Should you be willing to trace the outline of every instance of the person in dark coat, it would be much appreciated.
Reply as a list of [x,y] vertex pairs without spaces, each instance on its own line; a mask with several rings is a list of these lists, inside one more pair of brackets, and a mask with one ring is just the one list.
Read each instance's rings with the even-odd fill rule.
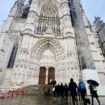
[[67,100],[68,96],[68,87],[66,83],[65,82],[64,90],[64,94]]
[[49,77],[48,79],[48,83],[50,86],[51,82],[51,79]]
[[91,84],[90,83],[89,87],[92,100],[92,105],[94,105],[94,101],[93,98],[96,98],[99,104],[100,105],[100,100],[98,98],[97,89],[96,91],[96,86],[95,86]]
[[56,85],[56,80],[54,78],[53,82],[53,85]]
[[62,83],[61,82],[60,89],[60,97],[64,98],[64,87]]
[[77,89],[78,89],[77,85],[73,80],[71,77],[69,85],[69,89],[71,93],[73,105],[75,105],[75,102],[77,102],[77,105],[78,105],[78,101],[76,97],[77,97]]
[[60,95],[60,85],[58,84],[55,88],[56,94],[58,98]]

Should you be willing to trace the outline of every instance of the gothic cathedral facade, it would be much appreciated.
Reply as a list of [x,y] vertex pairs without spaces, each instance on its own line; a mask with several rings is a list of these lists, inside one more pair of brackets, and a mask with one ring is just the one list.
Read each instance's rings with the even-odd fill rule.
[[32,85],[45,84],[48,82],[48,78],[55,79],[59,83],[63,82],[64,83],[68,83],[72,77],[78,84],[79,79],[84,77],[83,75],[83,71],[88,70],[92,70],[97,72],[100,84],[105,85],[105,71],[105,60],[101,52],[102,52],[97,42],[97,38],[94,33],[93,29],[86,16],[79,0],[29,0],[27,4],[26,0],[17,0],[11,10],[9,15],[0,32],[0,83],[5,86],[7,85],[14,86],[23,86]]

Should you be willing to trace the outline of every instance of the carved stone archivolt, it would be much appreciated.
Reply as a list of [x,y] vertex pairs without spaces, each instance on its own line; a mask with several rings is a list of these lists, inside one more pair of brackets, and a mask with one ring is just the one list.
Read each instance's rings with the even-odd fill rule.
[[64,52],[64,50],[60,44],[57,40],[48,38],[44,38],[44,39],[39,40],[33,47],[31,51],[31,57],[34,57],[38,60],[40,60],[41,55],[45,50],[50,49],[54,54],[57,58],[61,56],[63,56]]

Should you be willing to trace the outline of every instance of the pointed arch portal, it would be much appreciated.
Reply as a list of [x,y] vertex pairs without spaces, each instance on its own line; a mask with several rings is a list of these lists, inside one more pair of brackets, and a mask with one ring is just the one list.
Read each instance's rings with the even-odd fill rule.
[[31,53],[32,58],[36,59],[34,60],[34,64],[36,64],[38,65],[35,65],[36,71],[39,69],[39,78],[38,82],[39,81],[38,83],[42,85],[46,83],[48,83],[48,78],[53,79],[53,80],[56,79],[56,72],[60,69],[60,65],[63,60],[64,56],[63,53],[64,55],[63,51],[64,51],[62,47],[58,41],[54,39],[50,38],[44,38],[40,40],[39,40],[32,49],[32,55]]

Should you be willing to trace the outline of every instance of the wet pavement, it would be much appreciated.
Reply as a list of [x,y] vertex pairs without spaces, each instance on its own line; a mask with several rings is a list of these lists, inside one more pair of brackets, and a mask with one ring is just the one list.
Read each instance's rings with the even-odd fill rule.
[[[54,98],[52,94],[52,91],[50,91],[50,96],[45,96],[44,94],[44,90],[43,92],[44,87],[42,86],[31,86],[24,88],[24,94],[22,97],[21,91],[19,94],[17,98],[15,92],[14,95],[16,97],[11,98],[11,97],[6,98],[8,97],[6,97],[2,99],[1,97],[0,99],[0,105],[72,105],[72,100],[70,96],[69,95],[68,99],[64,98]],[[101,103],[101,105],[105,105],[105,97],[99,97],[99,99]],[[94,99],[94,105],[98,105],[97,101],[98,100]],[[81,103],[79,100],[78,105],[83,105],[82,102]],[[91,100],[89,96],[87,97]],[[18,90],[20,91],[22,90]],[[76,103],[75,105],[77,105]]]
[[[47,97],[43,95],[42,96],[38,95],[40,96],[19,96],[16,98],[17,97],[11,98],[0,99],[0,105],[72,105],[71,97],[68,98],[68,100],[64,98],[63,99],[61,98],[54,98],[50,96],[51,97],[47,96]],[[101,105],[105,105],[105,97],[101,97],[99,98],[101,102]],[[98,105],[97,101],[95,100],[97,99],[94,99],[95,103],[94,105]],[[82,105],[84,104],[80,104],[78,105]]]
[[0,99],[0,105],[68,105],[68,101],[66,100],[62,100],[61,102],[61,99],[56,99],[58,100],[51,98],[53,97],[48,97],[44,96],[40,97],[42,96],[23,96],[25,97],[20,96],[17,98],[11,98],[13,99],[9,98],[5,99]]

